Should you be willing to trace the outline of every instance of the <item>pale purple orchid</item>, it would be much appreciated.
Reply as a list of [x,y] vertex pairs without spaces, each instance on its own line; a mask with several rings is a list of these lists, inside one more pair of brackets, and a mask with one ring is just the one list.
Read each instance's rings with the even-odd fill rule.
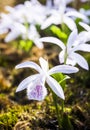
[[[48,62],[44,59],[41,57],[40,56],[39,63],[40,61],[40,66],[37,64],[31,61],[27,61],[16,66],[16,69],[29,67],[30,68],[34,69],[39,72],[39,74],[35,74],[31,76],[28,77],[21,82],[18,87],[16,91],[17,92],[18,92],[27,88],[27,95],[29,99],[39,100],[40,101],[44,99],[47,94],[47,90],[45,86],[45,82],[49,85],[53,92],[58,96],[63,99],[65,99],[63,90],[59,83],[53,78],[49,75],[51,75],[55,73],[64,73],[66,74],[75,73],[79,70],[75,67],[74,67],[67,65],[59,65],[54,67],[49,70]],[[66,79],[68,78],[67,76]]]
[[73,66],[77,64],[76,63],[83,68],[87,70],[89,69],[87,61],[79,54],[75,51],[81,51],[90,52],[90,45],[86,43],[88,39],[87,38],[87,33],[88,32],[84,31],[78,34],[77,29],[76,29],[72,32],[71,33],[69,37],[66,46],[60,39],[53,37],[44,37],[40,39],[38,39],[42,42],[47,42],[55,44],[59,46],[62,50],[59,55],[59,59],[60,63],[62,63],[69,64]]

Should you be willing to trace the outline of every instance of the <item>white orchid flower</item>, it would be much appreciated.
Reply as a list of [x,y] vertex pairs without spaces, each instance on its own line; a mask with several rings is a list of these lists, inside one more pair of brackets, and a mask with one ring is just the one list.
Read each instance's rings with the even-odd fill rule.
[[6,6],[6,10],[9,11],[10,16],[11,14],[12,19],[18,22],[23,23],[27,22],[33,24],[39,24],[40,25],[42,23],[46,16],[44,15],[45,9],[46,8],[42,5],[36,0],[32,1],[34,0],[30,1],[27,1],[23,4],[18,4],[18,5],[14,7]]
[[72,31],[68,39],[66,46],[65,45],[60,39],[53,37],[48,37],[40,38],[39,40],[42,42],[47,42],[55,44],[59,46],[62,50],[59,55],[59,59],[60,63],[62,63],[69,64],[74,66],[76,63],[83,68],[87,70],[89,69],[87,61],[79,54],[75,51],[81,51],[90,52],[90,45],[86,43],[87,41],[87,33],[84,31],[79,34],[78,33],[76,28],[73,32]]
[[35,45],[39,48],[42,49],[43,47],[43,43],[41,42],[39,42],[38,38],[39,40],[40,36],[39,33],[37,31],[35,26],[33,25],[29,25],[31,26],[27,29],[23,24],[19,23],[15,23],[13,24],[15,25],[11,26],[11,30],[7,35],[5,39],[5,42],[9,42],[16,39],[17,38],[21,36],[22,39],[26,40],[29,39],[27,40],[32,40]]
[[51,75],[55,73],[60,73],[58,72],[63,73],[69,74],[71,73],[75,73],[79,70],[75,67],[74,67],[67,65],[59,65],[54,67],[49,70],[48,62],[44,59],[41,57],[40,56],[39,63],[40,61],[40,66],[35,63],[31,61],[28,61],[20,64],[16,66],[16,69],[29,67],[30,68],[34,69],[39,72],[39,74],[35,74],[31,76],[28,77],[21,82],[18,87],[16,91],[17,92],[18,92],[25,89],[26,87],[27,89],[27,95],[29,99],[39,100],[39,101],[44,99],[47,94],[47,90],[45,86],[45,80],[46,82],[50,87],[54,93],[58,96],[63,99],[65,99],[63,90],[59,83],[53,78],[49,75]]
[[41,29],[44,29],[48,27],[53,24],[58,25],[63,23],[67,25],[70,29],[70,30],[74,30],[76,28],[76,24],[72,17],[80,18],[80,19],[88,21],[87,17],[86,16],[82,14],[77,11],[73,10],[71,12],[71,10],[67,12],[65,12],[67,8],[66,7],[66,1],[62,0],[61,0],[59,5],[59,9],[54,9],[50,15],[50,16],[46,18],[46,19],[41,26]]

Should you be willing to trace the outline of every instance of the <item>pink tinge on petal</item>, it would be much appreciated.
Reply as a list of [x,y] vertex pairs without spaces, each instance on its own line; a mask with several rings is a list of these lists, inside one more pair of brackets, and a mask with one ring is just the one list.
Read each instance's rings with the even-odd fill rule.
[[39,100],[40,101],[44,99],[47,93],[46,88],[44,86],[40,85],[36,85],[31,91],[29,87],[28,86],[27,93],[28,99],[33,100]]

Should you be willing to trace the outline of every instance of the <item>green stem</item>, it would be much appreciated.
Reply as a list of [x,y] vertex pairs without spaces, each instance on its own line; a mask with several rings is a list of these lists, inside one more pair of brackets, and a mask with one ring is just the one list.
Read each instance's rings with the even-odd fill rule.
[[61,110],[62,112],[62,117],[63,119],[64,109],[64,100],[62,100]]
[[61,25],[61,28],[64,33],[65,31],[65,26],[63,22]]
[[57,96],[53,93],[52,92],[53,98],[53,100],[56,111],[57,117],[59,128],[61,128],[61,119],[59,107],[57,101]]

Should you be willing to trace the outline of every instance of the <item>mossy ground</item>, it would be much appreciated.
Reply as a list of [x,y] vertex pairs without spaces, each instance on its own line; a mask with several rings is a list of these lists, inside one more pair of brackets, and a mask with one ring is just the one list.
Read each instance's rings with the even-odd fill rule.
[[[34,129],[41,130],[58,130],[58,124],[55,110],[53,102],[51,93],[49,92],[48,91],[48,95],[45,100],[41,102],[35,101],[29,101],[27,98],[26,94],[26,90],[23,91],[18,93],[15,92],[18,85],[24,78],[36,72],[30,69],[25,69],[15,70],[15,65],[24,61],[28,60],[32,60],[38,63],[38,59],[40,56],[47,57],[48,57],[50,65],[51,66],[58,64],[57,51],[58,48],[53,47],[53,46],[49,48],[46,46],[44,50],[40,50],[36,47],[33,46],[29,52],[29,53],[19,50],[15,49],[15,47],[10,44],[6,44],[2,43],[0,45],[0,53],[1,51],[0,58],[0,130],[36,130]],[[90,74],[89,76],[90,71],[86,71],[81,69],[79,73],[71,75],[72,78],[67,82],[67,87],[65,91],[66,100],[65,101],[65,117],[68,117],[66,116],[67,114],[74,128],[74,130],[85,130],[83,129],[89,130],[90,128],[90,84],[89,80],[90,78]],[[89,63],[90,61],[90,57],[87,53],[86,57],[88,61]],[[61,102],[59,99],[58,101],[61,107]],[[51,53],[54,48],[54,54]],[[65,124],[62,124],[62,126],[65,126]],[[68,128],[64,127],[64,130]],[[48,49],[50,50],[48,53]]]

